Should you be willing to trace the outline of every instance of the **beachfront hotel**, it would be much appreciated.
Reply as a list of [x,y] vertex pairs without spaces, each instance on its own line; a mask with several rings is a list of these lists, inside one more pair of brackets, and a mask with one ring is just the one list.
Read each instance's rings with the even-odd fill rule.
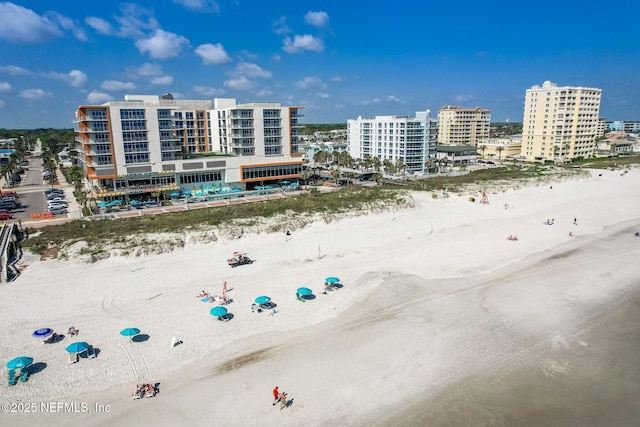
[[478,108],[465,108],[458,106],[444,106],[438,112],[438,144],[449,145],[471,145],[477,147],[482,140],[486,140],[489,136],[490,130],[491,111],[486,109]]
[[526,90],[523,121],[523,130],[522,145],[520,154],[530,161],[543,161],[548,160],[563,161],[578,157],[591,157],[594,152],[598,132],[601,89],[584,87],[561,86],[546,80],[541,86],[536,85]]
[[216,190],[235,189],[243,190],[289,178],[298,178],[302,168],[302,153],[298,151],[301,107],[283,106],[277,103],[259,103],[237,104],[235,99],[223,98],[209,100],[176,100],[170,95],[126,95],[124,101],[113,101],[100,105],[79,106],[76,113],[76,149],[86,177],[96,196],[108,199],[112,197],[173,191],[203,194]]
[[431,154],[435,155],[435,147],[430,147],[429,131],[430,127],[429,110],[416,113],[415,117],[397,116],[376,116],[372,118],[347,119],[347,133],[349,154],[354,158],[362,159],[366,157],[377,158],[382,162],[388,160],[394,163],[400,162],[406,166],[406,171],[410,173],[423,172],[427,169],[425,165]]

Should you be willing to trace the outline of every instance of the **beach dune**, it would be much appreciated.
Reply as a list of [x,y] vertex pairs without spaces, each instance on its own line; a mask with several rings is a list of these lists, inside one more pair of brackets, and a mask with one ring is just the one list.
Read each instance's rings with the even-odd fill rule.
[[[140,257],[113,257],[93,264],[26,258],[19,280],[0,286],[0,310],[4,327],[0,332],[2,361],[24,354],[33,357],[37,368],[26,383],[3,387],[3,401],[13,403],[71,402],[80,406],[53,413],[42,410],[0,414],[11,426],[45,422],[57,425],[384,425],[582,425],[597,410],[599,425],[620,425],[639,416],[637,407],[615,390],[637,395],[638,380],[607,360],[614,354],[625,367],[640,344],[637,334],[616,334],[611,331],[633,331],[639,319],[631,315],[638,304],[640,238],[633,235],[640,226],[639,170],[622,175],[617,171],[590,173],[590,177],[489,193],[489,204],[470,202],[467,194],[434,199],[428,193],[410,193],[413,208],[314,223],[285,238],[284,233],[251,235],[238,240],[188,246],[168,254]],[[196,296],[203,290],[220,296],[224,280],[228,287],[230,321],[224,323],[208,313],[214,305]],[[72,325],[80,330],[80,336],[44,346],[31,336],[33,330],[46,326],[63,333]],[[65,347],[75,340],[87,341],[98,350],[97,357],[69,364]],[[130,397],[137,383],[160,383],[157,397],[134,400]],[[255,263],[231,269],[225,262],[233,251],[246,251]],[[270,295],[277,311],[251,312],[251,305],[259,295]],[[272,406],[271,390],[277,385],[288,394],[289,407]],[[325,277],[339,276],[341,288],[323,294]],[[295,295],[301,285],[314,290],[313,297],[302,302]],[[142,333],[133,340],[118,333],[125,327],[138,327]],[[183,342],[172,348],[173,337]]]

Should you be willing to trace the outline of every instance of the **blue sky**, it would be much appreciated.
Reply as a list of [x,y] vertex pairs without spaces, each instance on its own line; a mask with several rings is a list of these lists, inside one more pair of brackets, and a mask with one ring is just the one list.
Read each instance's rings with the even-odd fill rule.
[[640,8],[638,1],[624,0],[607,5],[591,0],[520,2],[495,1],[399,2],[320,1],[176,0],[124,2],[110,1],[0,1],[0,128],[71,128],[77,106],[123,99],[125,94],[171,94],[180,99],[236,98],[238,102],[268,101],[305,107],[305,123],[343,123],[352,118],[380,115],[410,115],[429,108],[433,118],[444,104],[492,109],[492,121],[522,121],[525,89],[548,80],[563,85],[597,87],[603,90],[600,114],[610,120],[640,120],[640,33],[629,17],[637,16]]

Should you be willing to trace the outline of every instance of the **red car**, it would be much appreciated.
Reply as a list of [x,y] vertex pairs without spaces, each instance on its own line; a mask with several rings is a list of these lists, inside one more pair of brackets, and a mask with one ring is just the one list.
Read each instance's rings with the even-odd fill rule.
[[12,216],[8,213],[0,213],[0,220],[5,220],[12,219]]

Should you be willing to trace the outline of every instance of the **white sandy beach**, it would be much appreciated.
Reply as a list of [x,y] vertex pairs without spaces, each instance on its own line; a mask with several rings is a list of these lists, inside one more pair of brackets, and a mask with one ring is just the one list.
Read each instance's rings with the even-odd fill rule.
[[[113,257],[95,264],[27,258],[17,281],[0,284],[0,361],[23,355],[33,357],[35,370],[26,383],[0,386],[3,404],[36,403],[36,414],[0,413],[0,425],[288,425],[407,425],[418,422],[409,417],[445,391],[449,400],[464,401],[468,382],[489,375],[496,382],[526,363],[536,367],[529,374],[552,382],[581,368],[570,361],[554,359],[554,348],[593,351],[581,336],[605,314],[640,291],[640,239],[632,235],[640,226],[640,169],[624,174],[619,171],[593,172],[591,177],[488,194],[490,204],[470,203],[468,195],[434,199],[428,193],[411,193],[415,208],[345,219],[327,224],[319,222],[293,232],[289,240],[281,233],[246,236],[239,240],[188,246],[169,254],[139,257]],[[222,323],[208,313],[214,305],[195,297],[202,290],[221,295],[224,280],[228,283],[232,320]],[[44,326],[65,334],[70,325],[80,329],[80,336],[45,345],[30,335]],[[65,347],[75,340],[86,341],[98,350],[97,357],[69,364]],[[269,295],[277,305],[277,314],[251,313],[250,305],[258,295]],[[132,401],[135,384],[143,382],[160,383],[158,396]],[[225,261],[236,250],[244,251],[257,262],[231,269]],[[285,410],[272,406],[271,390],[277,385],[293,400]],[[45,413],[42,403],[73,403],[79,406],[55,413]],[[344,287],[323,295],[326,276],[339,276]],[[137,326],[143,336],[137,343],[119,335],[120,329]],[[295,299],[297,287],[311,287],[316,297],[303,303]],[[173,336],[184,342],[174,348],[169,347]],[[97,412],[96,405],[108,405],[109,412]],[[516,234],[518,242],[505,239]],[[554,225],[542,224],[553,217]]]

